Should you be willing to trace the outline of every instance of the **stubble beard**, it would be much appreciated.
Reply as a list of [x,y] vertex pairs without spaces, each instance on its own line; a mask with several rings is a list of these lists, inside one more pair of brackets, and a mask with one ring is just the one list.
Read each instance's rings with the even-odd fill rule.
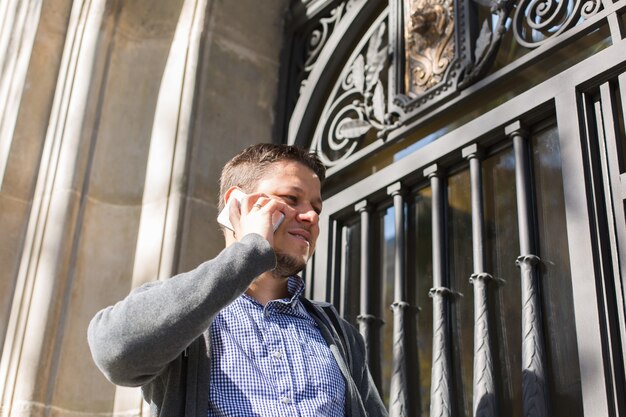
[[272,274],[278,278],[286,278],[295,275],[301,271],[306,267],[306,263],[303,259],[280,252],[276,252],[276,267]]

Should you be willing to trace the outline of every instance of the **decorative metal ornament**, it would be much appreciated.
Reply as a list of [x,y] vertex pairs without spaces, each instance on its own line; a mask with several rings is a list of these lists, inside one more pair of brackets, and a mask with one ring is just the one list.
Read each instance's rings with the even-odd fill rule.
[[470,63],[470,43],[472,39],[470,32],[470,2],[461,2],[453,0],[393,0],[392,5],[392,21],[394,25],[395,42],[394,47],[397,52],[394,56],[395,78],[391,86],[394,90],[393,101],[404,113],[423,112],[432,105],[452,95],[455,91],[462,74],[462,69]]
[[[495,78],[508,78],[516,71],[507,71],[506,67],[530,49],[545,45],[548,40],[556,40],[546,48],[558,47],[558,36],[602,12],[605,6],[601,0],[389,0],[388,7],[383,9],[385,1],[362,0],[326,1],[307,1],[305,8],[307,15],[300,15],[300,35],[292,49],[299,63],[292,65],[291,87],[285,94],[287,113],[293,109],[287,132],[288,142],[306,146],[317,153],[327,167],[336,167],[336,173],[346,164],[386,144],[390,132],[457,98],[467,88],[488,75],[497,61],[499,70]],[[498,56],[501,48],[516,52]]]
[[310,72],[313,68],[321,52],[328,40],[334,29],[344,16],[347,8],[346,3],[341,3],[330,11],[327,16],[320,18],[317,24],[309,34],[306,40],[306,49],[304,62],[302,70],[300,90],[306,86],[306,80]]
[[490,15],[483,21],[480,32],[476,41],[475,45],[473,62],[464,68],[462,78],[458,85],[460,89],[465,88],[484,76],[492,66],[500,46],[501,40],[507,30],[506,25],[514,3],[513,0],[476,0],[480,5],[488,7],[490,11]]
[[315,150],[326,166],[332,166],[352,155],[366,136],[374,134],[376,138],[384,138],[388,132],[398,126],[398,115],[388,110],[385,76],[389,65],[388,27],[386,23],[386,13],[383,13],[371,28],[364,40],[366,44],[358,48],[342,71],[326,104],[316,130],[311,148]]
[[516,7],[513,22],[513,33],[517,42],[521,45],[528,48],[535,48],[556,37],[585,20],[597,14],[602,9],[602,0],[520,0]]
[[409,96],[417,96],[424,93],[429,89],[444,81],[445,73],[454,59],[455,43],[453,36],[455,31],[454,22],[454,2],[450,0],[404,0],[406,12],[404,16],[405,20],[404,31],[405,40],[406,90]]

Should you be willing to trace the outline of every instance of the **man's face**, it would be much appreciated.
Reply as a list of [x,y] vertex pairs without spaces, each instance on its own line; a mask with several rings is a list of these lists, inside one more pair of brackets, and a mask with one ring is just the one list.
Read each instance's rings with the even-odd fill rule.
[[319,233],[319,215],[322,209],[321,188],[319,179],[313,171],[301,163],[293,161],[281,161],[273,164],[272,168],[260,179],[254,192],[265,194],[269,197],[283,202],[293,209],[286,212],[284,220],[274,235],[274,247],[278,261],[277,272],[284,276],[295,274],[304,268],[308,259],[313,253]]

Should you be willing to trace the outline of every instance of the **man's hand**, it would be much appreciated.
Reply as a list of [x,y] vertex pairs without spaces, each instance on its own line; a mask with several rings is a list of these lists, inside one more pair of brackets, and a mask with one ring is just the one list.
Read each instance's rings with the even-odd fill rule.
[[235,199],[230,206],[229,218],[233,226],[235,239],[239,241],[246,235],[250,233],[256,233],[262,236],[273,246],[274,222],[279,217],[279,213],[289,209],[287,205],[279,201],[270,198],[266,195],[261,193],[249,194],[241,200],[241,203]]

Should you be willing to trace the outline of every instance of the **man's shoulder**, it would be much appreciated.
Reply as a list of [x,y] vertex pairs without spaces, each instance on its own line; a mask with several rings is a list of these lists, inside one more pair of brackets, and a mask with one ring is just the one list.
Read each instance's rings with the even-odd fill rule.
[[333,304],[324,301],[310,300],[306,298],[302,297],[306,300],[312,304],[321,308],[334,308]]
[[304,305],[307,310],[315,310],[320,311],[333,316],[340,317],[338,313],[332,304],[328,302],[322,301],[312,300],[302,296],[299,297],[300,302]]
[[300,299],[301,301],[309,311],[314,310],[313,312],[321,312],[321,314],[329,319],[331,325],[340,333],[342,331],[351,334],[353,330],[356,330],[353,325],[343,318],[332,303],[323,301],[311,300],[301,295]]

